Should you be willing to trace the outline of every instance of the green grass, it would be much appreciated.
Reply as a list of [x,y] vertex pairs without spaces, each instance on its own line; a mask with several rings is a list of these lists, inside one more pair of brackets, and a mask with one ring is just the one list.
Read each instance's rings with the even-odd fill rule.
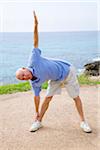
[[[9,94],[17,92],[21,92],[30,90],[31,88],[30,84],[28,83],[30,82],[22,82],[24,83],[12,84],[0,86],[0,94]],[[82,75],[81,74],[78,78],[80,84],[83,85],[96,85],[100,84],[100,81],[98,81],[90,80],[88,76]],[[44,83],[42,86],[43,89],[46,89],[47,87],[47,83]]]
[[[9,94],[19,92],[27,91],[31,89],[30,83],[28,82],[22,82],[24,83],[12,84],[0,86],[0,94]],[[44,83],[42,86],[43,89],[46,89],[47,87],[47,83]]]
[[0,86],[0,94],[8,94],[9,92],[9,94],[17,92],[27,91],[31,89],[29,82],[23,82],[25,83],[12,84]]
[[100,80],[91,80],[90,77],[83,74],[78,77],[78,82],[79,80],[80,85],[85,85],[83,84],[88,85],[96,85],[100,84]]

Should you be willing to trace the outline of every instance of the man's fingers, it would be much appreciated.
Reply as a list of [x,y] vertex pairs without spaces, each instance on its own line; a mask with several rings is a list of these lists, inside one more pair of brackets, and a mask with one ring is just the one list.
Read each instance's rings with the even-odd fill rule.
[[35,11],[33,11],[34,18],[35,22],[35,24],[39,24],[38,23],[37,17]]
[[34,18],[36,16],[35,11],[33,11]]

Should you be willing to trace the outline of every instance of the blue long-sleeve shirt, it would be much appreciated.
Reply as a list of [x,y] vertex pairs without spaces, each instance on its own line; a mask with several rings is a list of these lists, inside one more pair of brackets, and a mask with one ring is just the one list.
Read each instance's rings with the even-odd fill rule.
[[35,96],[39,96],[40,90],[41,92],[41,86],[43,82],[44,84],[44,82],[49,80],[53,80],[57,81],[64,80],[67,76],[69,72],[69,70],[70,64],[68,62],[61,60],[55,60],[46,58],[41,56],[41,50],[38,48],[34,48],[32,51],[32,52],[29,59],[28,66],[27,68],[31,71],[34,76],[38,78],[35,80],[30,80],[31,85],[34,92]]

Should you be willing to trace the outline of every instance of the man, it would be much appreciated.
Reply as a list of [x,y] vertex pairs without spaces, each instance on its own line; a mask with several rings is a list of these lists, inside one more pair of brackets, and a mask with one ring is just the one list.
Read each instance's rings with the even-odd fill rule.
[[[77,110],[79,114],[81,120],[80,127],[87,133],[93,132],[92,131],[88,124],[85,120],[83,112],[81,98],[80,100],[79,93],[79,86],[75,71],[74,67],[70,64],[67,62],[60,60],[54,60],[45,58],[41,56],[41,51],[38,47],[38,21],[35,12],[33,12],[34,16],[34,47],[31,54],[28,65],[26,68],[22,68],[18,69],[16,73],[16,77],[21,80],[30,80],[31,85],[34,92],[34,97],[35,109],[36,113],[35,120],[32,125],[30,129],[30,131],[35,131],[42,127],[42,119],[45,113],[48,108],[50,102],[55,94],[59,94],[61,90],[61,86],[62,84],[66,86],[65,87],[68,93],[73,99],[76,105]],[[48,84],[47,93],[41,108],[40,112],[39,113],[40,96],[41,86],[45,81],[49,81]]]

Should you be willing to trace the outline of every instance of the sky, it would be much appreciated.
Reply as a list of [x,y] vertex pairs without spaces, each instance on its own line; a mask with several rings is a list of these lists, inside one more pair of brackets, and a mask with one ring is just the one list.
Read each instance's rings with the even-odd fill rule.
[[59,0],[43,1],[41,0],[41,2],[38,0],[37,1],[33,0],[34,1],[28,0],[17,0],[13,0],[13,2],[8,0],[0,0],[0,32],[32,32],[33,30],[33,16],[32,11],[35,10],[38,18],[39,26],[39,31],[42,32],[48,32],[67,31],[84,31],[99,30],[100,28],[100,15],[99,17],[100,11],[100,3],[95,0],[83,0],[77,0],[79,1],[73,0],[67,0],[63,1]]

